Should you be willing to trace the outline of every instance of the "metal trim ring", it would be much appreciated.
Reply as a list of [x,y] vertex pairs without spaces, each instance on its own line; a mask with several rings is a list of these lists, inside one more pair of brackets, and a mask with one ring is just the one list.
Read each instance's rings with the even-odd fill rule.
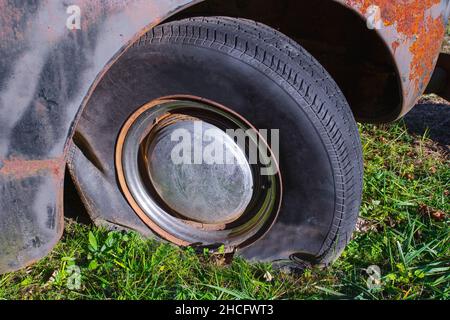
[[[141,145],[150,133],[153,125],[171,113],[176,113],[180,110],[192,110],[213,113],[219,117],[223,117],[238,128],[256,130],[253,126],[235,112],[208,100],[190,96],[173,96],[155,100],[139,108],[125,123],[118,137],[116,149],[116,167],[119,184],[127,201],[139,217],[158,235],[164,239],[180,246],[219,246],[224,245],[227,251],[248,246],[268,232],[276,220],[281,207],[282,197],[282,182],[280,172],[272,176],[265,177],[265,186],[255,190],[254,198],[247,212],[238,219],[229,223],[218,225],[201,223],[184,219],[174,215],[150,192],[140,173],[139,166],[139,157]],[[271,149],[266,145],[267,150]]]

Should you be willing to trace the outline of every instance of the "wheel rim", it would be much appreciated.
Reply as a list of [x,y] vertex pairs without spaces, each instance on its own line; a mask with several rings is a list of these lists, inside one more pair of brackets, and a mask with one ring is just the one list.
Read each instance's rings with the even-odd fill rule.
[[[250,164],[248,152],[225,133],[225,129],[250,130],[257,134],[247,136],[247,146],[253,145],[261,158],[271,156],[271,150],[250,123],[237,114],[223,106],[200,98],[180,96],[165,98],[153,101],[140,108],[128,119],[120,133],[116,149],[116,165],[119,182],[125,197],[134,210],[148,226],[160,236],[169,241],[182,246],[195,245],[205,246],[224,245],[228,251],[249,245],[264,235],[274,223],[280,208],[282,193],[281,175],[277,169],[277,174],[270,176],[263,176],[259,174],[262,164]],[[193,142],[191,146],[190,163],[179,163],[173,160],[174,151],[179,142],[173,135],[177,133],[180,137],[186,134],[194,138],[184,139]],[[204,157],[205,153],[197,151],[213,145],[215,151],[221,148],[232,155],[226,162],[218,164]],[[261,140],[266,144],[261,146]]]

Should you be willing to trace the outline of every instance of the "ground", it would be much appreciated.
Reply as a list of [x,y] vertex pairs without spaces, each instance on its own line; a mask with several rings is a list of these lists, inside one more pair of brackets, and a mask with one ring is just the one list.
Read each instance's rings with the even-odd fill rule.
[[[267,264],[250,264],[238,258],[230,264],[225,263],[223,257],[212,256],[207,252],[196,253],[189,249],[181,249],[143,239],[132,233],[110,232],[67,219],[63,239],[51,254],[37,264],[22,271],[0,276],[0,299],[349,299],[450,299],[450,234],[449,203],[450,174],[449,133],[450,107],[446,102],[433,97],[424,97],[412,113],[403,120],[393,124],[380,126],[366,125],[360,127],[365,158],[364,196],[358,228],[353,240],[339,260],[328,269],[307,269],[300,272],[286,268],[276,269]],[[371,266],[379,266],[382,280],[377,279]]]

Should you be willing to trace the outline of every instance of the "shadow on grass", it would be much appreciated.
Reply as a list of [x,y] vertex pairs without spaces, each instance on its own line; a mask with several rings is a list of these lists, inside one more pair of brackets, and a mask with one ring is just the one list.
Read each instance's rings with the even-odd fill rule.
[[404,119],[409,133],[414,135],[423,136],[426,132],[429,138],[442,146],[449,152],[450,150],[450,105],[446,104],[421,103],[416,106]]

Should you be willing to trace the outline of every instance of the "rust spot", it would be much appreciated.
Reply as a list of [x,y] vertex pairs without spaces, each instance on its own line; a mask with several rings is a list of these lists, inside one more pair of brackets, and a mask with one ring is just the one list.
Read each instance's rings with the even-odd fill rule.
[[400,45],[400,42],[398,41],[394,41],[391,46],[394,53],[395,54],[397,49]]
[[59,181],[63,177],[64,173],[64,159],[35,160],[30,160],[13,159],[7,160],[0,161],[0,176],[4,176],[11,177],[18,180],[23,179],[41,174],[48,174],[52,175],[55,179]]

